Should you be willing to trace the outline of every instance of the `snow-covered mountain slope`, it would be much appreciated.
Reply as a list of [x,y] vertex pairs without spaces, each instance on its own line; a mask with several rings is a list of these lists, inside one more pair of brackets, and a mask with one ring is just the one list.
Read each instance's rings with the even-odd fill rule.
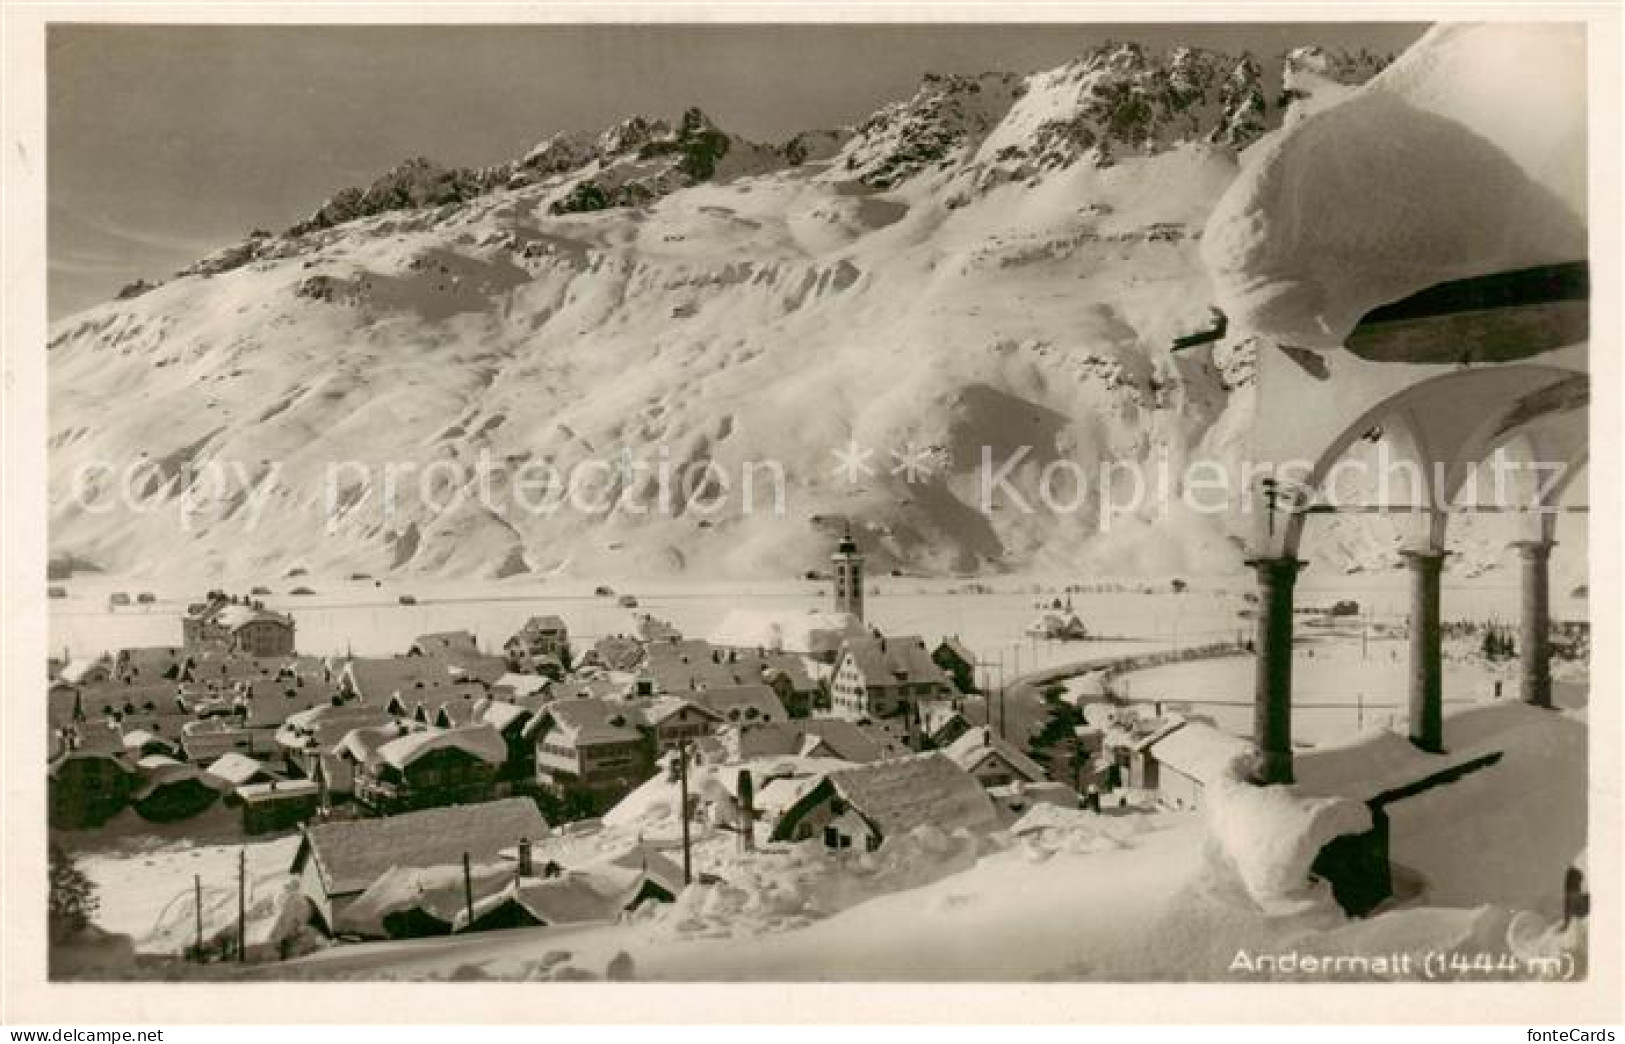
[[[1381,59],[1301,51],[1269,63],[1188,49],[1156,56],[1125,45],[1034,76],[937,77],[854,128],[808,133],[774,146],[745,142],[691,109],[673,124],[630,118],[593,141],[553,136],[513,163],[475,171],[409,161],[368,187],[342,191],[285,234],[258,233],[169,279],[58,323],[50,344],[51,549],[117,572],[178,570],[241,575],[289,568],[479,576],[558,572],[609,577],[655,572],[783,576],[825,564],[836,516],[852,516],[875,568],[1106,570],[1115,573],[1229,570],[1236,558],[1222,519],[1151,498],[1102,527],[1096,465],[1131,461],[1154,483],[1192,460],[1234,460],[1252,413],[1245,350],[1169,352],[1173,337],[1207,327],[1211,297],[1195,237],[1238,168],[1238,151],[1299,108],[1372,74]],[[561,476],[583,463],[575,500],[537,513],[504,480],[525,464]],[[708,468],[717,511],[658,497],[660,468],[679,478]],[[122,475],[93,468],[142,464],[131,505],[75,496],[76,486],[111,496]],[[983,504],[984,459],[997,468],[1018,455],[1009,482],[1036,511],[1002,493]],[[854,482],[834,470],[851,442],[874,452]],[[930,475],[894,473],[893,449],[926,465]],[[775,474],[783,474],[783,511],[775,510]]]

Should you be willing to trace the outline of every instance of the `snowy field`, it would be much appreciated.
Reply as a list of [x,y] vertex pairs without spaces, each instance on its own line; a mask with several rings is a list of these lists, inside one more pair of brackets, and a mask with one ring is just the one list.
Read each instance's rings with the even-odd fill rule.
[[[234,592],[260,583],[276,593],[263,597],[268,606],[295,614],[301,653],[379,655],[403,652],[418,634],[455,629],[471,629],[484,648],[495,649],[531,615],[556,612],[566,620],[578,649],[603,635],[630,633],[636,613],[647,612],[672,621],[689,637],[706,637],[732,609],[826,609],[829,588],[814,581],[718,585],[666,581],[611,582],[617,594],[634,594],[638,609],[619,608],[615,598],[593,596],[591,582],[461,582],[268,578],[236,581]],[[1000,576],[978,580],[872,577],[868,621],[890,634],[960,635],[983,660],[1002,661],[1007,678],[1037,668],[1173,644],[1201,644],[1251,634],[1252,624],[1236,615],[1251,584],[1244,578],[1190,579],[1190,590],[1174,596],[1166,580]],[[50,603],[51,650],[82,656],[126,646],[179,644],[183,608],[200,597],[203,589],[139,579],[86,576],[62,583],[68,597]],[[1356,598],[1373,620],[1399,620],[1408,606],[1404,574],[1317,577],[1311,569],[1300,584],[1300,605],[1326,605],[1340,598]],[[1445,619],[1515,621],[1518,590],[1503,577],[1445,585]],[[1072,595],[1073,607],[1093,634],[1133,640],[1050,643],[1029,639],[1023,629],[1069,585],[1125,588]],[[1554,613],[1559,619],[1586,618],[1586,603],[1554,590]],[[109,609],[106,599],[115,591],[155,594],[154,605]],[[303,584],[317,593],[291,597],[286,591]],[[418,605],[399,605],[401,594],[412,594]],[[974,585],[991,593],[968,593]]]
[[[1293,670],[1293,731],[1296,742],[1318,745],[1339,740],[1375,726],[1405,727],[1409,661],[1408,644],[1404,639],[1360,637],[1357,628],[1343,634],[1314,636],[1296,647]],[[1254,665],[1251,657],[1234,657],[1158,667],[1119,678],[1117,695],[1149,709],[1178,703],[1234,734],[1247,736],[1252,728]],[[1447,708],[1495,701],[1495,681],[1502,681],[1501,700],[1517,700],[1516,660],[1493,667],[1477,656],[1468,656],[1466,644],[1445,659],[1443,685]]]

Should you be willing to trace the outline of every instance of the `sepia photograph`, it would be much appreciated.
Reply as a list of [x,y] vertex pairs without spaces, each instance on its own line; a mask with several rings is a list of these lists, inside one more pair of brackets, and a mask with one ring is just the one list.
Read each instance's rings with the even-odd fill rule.
[[[1598,155],[1619,159],[1596,22],[1544,13],[1229,20],[1211,9],[1152,23],[1061,11],[1031,22],[918,10],[886,18],[595,20],[589,8],[464,20],[443,5],[428,18],[148,15],[138,5],[39,21],[38,137],[5,146],[37,194],[8,202],[8,241],[19,211],[39,223],[38,290],[38,324],[7,342],[7,527],[7,555],[6,828],[6,907],[40,924],[39,975],[66,996],[185,996],[250,984],[419,983],[452,998],[469,983],[1222,985],[1602,988],[1619,971],[1618,649],[1593,718],[1592,620],[1618,627],[1618,568],[1592,562],[1592,504],[1618,501],[1618,359],[1607,365],[1604,453],[1592,467],[1592,322],[1615,337],[1616,228],[1617,186],[1593,184]],[[1411,993],[1390,1019],[1424,1021],[1431,1003]]]

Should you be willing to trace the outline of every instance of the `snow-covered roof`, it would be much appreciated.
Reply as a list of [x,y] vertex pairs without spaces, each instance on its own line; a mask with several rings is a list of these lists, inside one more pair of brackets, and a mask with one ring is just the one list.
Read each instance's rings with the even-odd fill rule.
[[407,727],[398,721],[391,720],[380,724],[350,729],[332,749],[332,754],[346,756],[357,763],[367,763],[381,746],[403,736]]
[[567,626],[563,618],[555,614],[543,614],[530,617],[513,637],[529,636],[541,634],[563,634],[567,632]]
[[789,755],[830,757],[858,764],[879,760],[882,752],[876,741],[853,722],[830,718],[811,718],[777,722],[745,728],[731,726],[719,734],[735,760],[743,760]]
[[449,806],[378,818],[318,823],[305,828],[306,848],[315,860],[328,894],[339,895],[362,891],[389,868],[460,867],[465,852],[477,863],[493,862],[505,848],[516,846],[520,840],[544,837],[548,827],[532,799],[521,796],[473,805]]
[[774,821],[820,783],[823,777],[814,775],[769,778],[754,795],[753,804],[759,815],[769,822]]
[[998,811],[976,780],[939,752],[860,765],[832,772],[828,778],[835,791],[886,836],[890,837],[929,823],[947,832],[961,828],[976,830],[994,826]]
[[279,780],[238,786],[235,793],[239,799],[249,804],[267,801],[314,796],[318,794],[320,790],[318,783],[312,780]]
[[352,729],[382,725],[392,721],[391,716],[382,704],[335,706],[329,703],[316,706],[296,713],[286,718],[276,734],[276,741],[279,745],[299,749],[311,748],[326,749],[334,745]]
[[1261,144],[1211,215],[1200,244],[1219,301],[1233,328],[1301,347],[1337,347],[1367,312],[1443,281],[1586,258],[1587,29],[1580,23],[1438,24],[1374,79],[1342,100],[1287,126],[1274,140]]
[[500,731],[521,720],[529,718],[533,712],[526,708],[512,703],[497,701],[477,710],[477,719],[492,726]]
[[122,743],[126,750],[138,750],[151,745],[157,745],[168,750],[174,750],[175,744],[169,740],[145,729],[137,729],[123,734]]
[[1237,761],[1252,756],[1253,748],[1249,742],[1201,722],[1182,722],[1152,738],[1145,746],[1157,762],[1203,784],[1209,784],[1226,775]]
[[414,639],[410,648],[420,655],[436,655],[456,651],[477,651],[477,643],[473,634],[465,629],[457,631],[439,632],[420,635]]
[[476,917],[482,910],[481,903],[501,894],[511,886],[512,870],[487,859],[472,865],[465,881],[459,857],[455,860],[423,867],[406,865],[387,867],[373,877],[358,897],[339,913],[335,930],[380,938],[388,934],[385,922],[390,916],[415,911],[450,927],[467,909],[467,885],[471,884],[475,899]]
[[235,631],[249,624],[258,623],[272,623],[284,627],[294,627],[292,616],[245,604],[226,604],[214,615],[214,622],[228,630]]
[[684,882],[680,865],[660,850],[641,842],[626,847],[604,858],[582,868],[582,872],[616,884],[625,891],[635,891],[644,880],[650,880],[674,895],[683,890]]
[[717,645],[822,655],[834,652],[844,639],[862,637],[867,633],[861,622],[852,614],[839,612],[756,609],[733,609],[713,631],[710,640]]
[[480,724],[451,729],[428,729],[412,732],[383,744],[374,753],[375,759],[402,771],[433,750],[459,750],[489,764],[500,765],[507,759],[506,745],[499,733],[488,724]]
[[161,755],[152,755],[140,759],[137,763],[141,782],[133,797],[137,801],[143,800],[162,787],[193,780],[201,781],[201,774],[196,767]]
[[553,682],[545,675],[513,673],[504,673],[492,683],[493,690],[507,690],[518,696],[528,696],[545,691]]
[[399,692],[405,699],[416,691],[446,686],[452,683],[449,663],[442,657],[435,655],[418,656],[368,657],[355,657],[347,663],[344,670],[355,690],[366,699],[381,704],[394,694]]
[[98,673],[105,674],[111,670],[111,666],[105,658],[71,660],[59,673],[59,679],[70,684],[82,684],[86,678]]
[[988,788],[989,796],[1007,807],[1030,808],[1045,805],[1069,810],[1078,807],[1078,793],[1065,784],[1053,781],[1027,782],[1018,781],[1007,785]]
[[237,787],[247,783],[255,777],[266,771],[266,767],[258,761],[244,754],[233,752],[222,756],[210,764],[206,771],[207,776],[211,777],[230,787]]
[[799,654],[764,649],[724,647],[700,640],[669,640],[652,642],[646,648],[643,659],[643,670],[663,693],[681,693],[702,689],[725,688],[771,681],[778,674],[785,675],[793,691],[807,691],[814,687],[804,660]]
[[983,726],[972,728],[946,748],[943,753],[958,766],[968,772],[989,756],[997,757],[1029,782],[1038,783],[1046,778],[1042,767],[1013,744],[995,734],[992,729]]
[[923,639],[912,635],[883,637],[870,634],[847,641],[842,647],[843,660],[849,656],[868,684],[935,684],[947,689],[951,685],[945,673],[934,661]]
[[576,745],[633,742],[642,738],[638,728],[642,723],[641,708],[630,704],[593,698],[559,699],[547,704],[524,731],[527,738],[534,738],[542,733],[550,723]]
[[603,882],[579,873],[571,873],[558,878],[522,881],[514,887],[518,901],[544,924],[566,924],[610,920],[621,911],[616,898]]
[[676,697],[660,697],[650,701],[641,708],[643,717],[648,723],[658,725],[686,709],[691,709],[700,715],[713,721],[721,721],[721,716],[717,712],[693,700]]
[[774,691],[763,683],[702,690],[689,694],[687,698],[722,720],[733,722],[754,722],[785,721],[790,716]]

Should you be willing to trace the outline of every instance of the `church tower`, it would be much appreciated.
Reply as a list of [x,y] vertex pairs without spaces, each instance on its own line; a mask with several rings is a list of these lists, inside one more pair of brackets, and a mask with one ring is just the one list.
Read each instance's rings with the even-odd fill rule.
[[864,616],[863,601],[863,556],[859,553],[848,520],[842,537],[832,558],[834,577],[834,609],[838,612],[850,613],[861,622]]

